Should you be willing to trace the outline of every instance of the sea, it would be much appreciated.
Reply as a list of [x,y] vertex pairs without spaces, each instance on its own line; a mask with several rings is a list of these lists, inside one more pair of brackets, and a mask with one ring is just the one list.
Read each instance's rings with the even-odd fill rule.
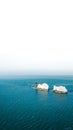
[[[73,76],[24,76],[22,77],[1,78],[0,76],[0,130],[73,130]],[[56,85],[62,85],[66,87],[68,91],[68,93],[66,94],[58,94],[53,92],[53,86]],[[41,83],[47,83],[49,86],[49,91],[45,91],[35,90],[34,84],[36,83],[34,82]]]

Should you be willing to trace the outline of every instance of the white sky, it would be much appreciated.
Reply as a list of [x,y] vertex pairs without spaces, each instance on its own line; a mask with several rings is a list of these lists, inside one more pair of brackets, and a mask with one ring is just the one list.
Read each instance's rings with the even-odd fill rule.
[[38,74],[63,73],[68,73],[73,74],[73,0],[0,0],[0,73],[14,73],[12,72],[21,73],[34,73]]

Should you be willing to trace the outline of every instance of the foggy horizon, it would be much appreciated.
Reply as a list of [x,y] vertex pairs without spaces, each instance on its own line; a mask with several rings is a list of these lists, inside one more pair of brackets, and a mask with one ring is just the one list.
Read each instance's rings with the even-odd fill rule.
[[73,1],[64,0],[58,1],[59,0],[54,1],[36,0],[38,1],[30,0],[32,1],[27,1],[21,0],[23,1],[17,0],[10,1],[8,0],[6,1],[0,1],[0,52],[0,75],[20,74],[28,74],[26,75],[32,74],[30,75],[37,74],[45,75],[47,74],[54,75],[52,74],[61,75],[72,75],[73,73],[73,19],[72,15],[73,9],[72,3],[73,5]]

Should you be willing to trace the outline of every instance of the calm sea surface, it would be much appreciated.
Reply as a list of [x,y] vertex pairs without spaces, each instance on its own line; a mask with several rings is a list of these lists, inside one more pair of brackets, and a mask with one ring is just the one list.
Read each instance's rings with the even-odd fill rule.
[[[9,79],[0,79],[0,130],[73,130],[73,77],[62,77],[64,76],[58,77],[54,77],[51,76],[47,77],[39,77],[27,78]],[[52,92],[53,86],[54,85],[65,85],[68,90],[68,94],[56,94]],[[34,88],[34,86],[35,82],[42,83],[46,83],[50,86],[50,90],[48,92],[44,91],[36,91]]]

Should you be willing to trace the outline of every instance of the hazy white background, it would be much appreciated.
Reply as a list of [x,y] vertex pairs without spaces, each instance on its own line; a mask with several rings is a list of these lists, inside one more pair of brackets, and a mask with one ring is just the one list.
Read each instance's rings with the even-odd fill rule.
[[73,0],[0,0],[0,74],[7,73],[5,74],[12,73],[35,74],[73,74]]

